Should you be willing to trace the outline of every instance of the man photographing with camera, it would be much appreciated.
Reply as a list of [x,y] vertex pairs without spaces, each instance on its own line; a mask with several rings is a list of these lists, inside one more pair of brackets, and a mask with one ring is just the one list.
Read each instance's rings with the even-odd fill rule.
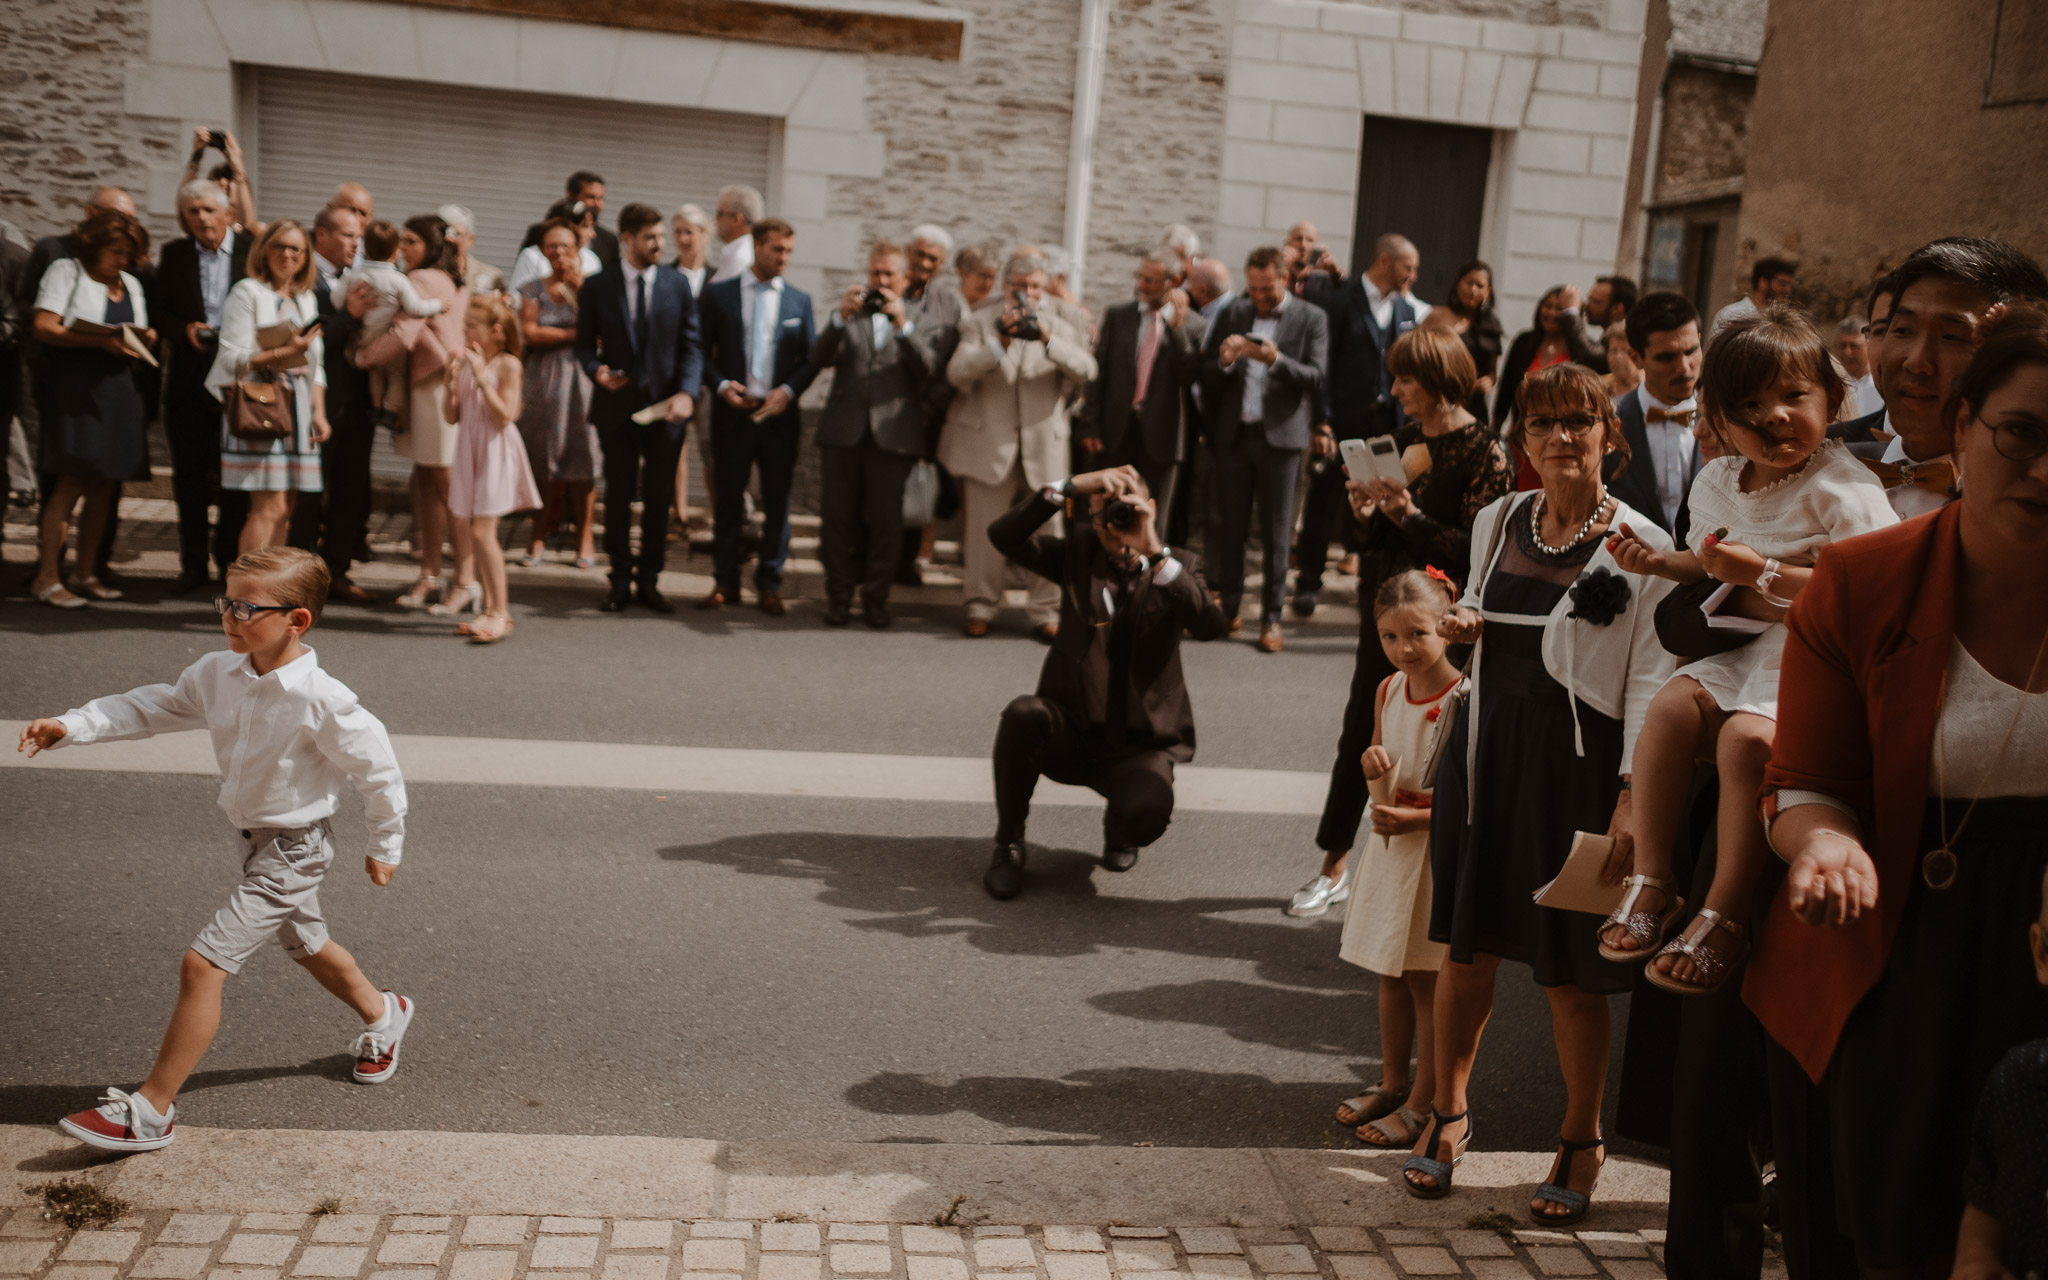
[[[985,889],[999,901],[1014,898],[1023,888],[1026,820],[1038,777],[1090,788],[1105,797],[1103,867],[1116,873],[1131,869],[1141,849],[1162,836],[1173,814],[1173,766],[1193,759],[1195,728],[1179,658],[1181,634],[1205,641],[1224,634],[1228,622],[1202,582],[1198,560],[1165,547],[1156,532],[1154,505],[1136,469],[1123,467],[1078,475],[1030,494],[988,528],[989,539],[1011,562],[1058,585],[1061,622],[1034,695],[1015,698],[1002,712],[993,759],[998,820],[993,861],[984,878]],[[1075,528],[1071,535],[1040,532],[1063,508]]]

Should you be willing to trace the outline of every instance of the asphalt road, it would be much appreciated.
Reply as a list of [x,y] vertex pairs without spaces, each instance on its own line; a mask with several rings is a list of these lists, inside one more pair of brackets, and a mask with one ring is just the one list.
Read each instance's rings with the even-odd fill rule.
[[[372,975],[420,1002],[398,1081],[375,1091],[346,1084],[351,1017],[279,955],[260,955],[230,986],[222,1033],[180,1107],[193,1125],[641,1134],[739,1139],[1314,1146],[1351,1139],[1329,1116],[1336,1101],[1378,1077],[1373,980],[1337,960],[1337,921],[1289,921],[1277,905],[1312,870],[1314,818],[1189,812],[1123,877],[1095,869],[1097,813],[1049,806],[1033,819],[1033,886],[1018,902],[994,903],[978,887],[993,816],[975,805],[416,783],[404,871],[383,891],[361,874],[362,820],[351,798],[336,823],[343,855],[323,895],[330,923]],[[490,650],[451,641],[443,621],[336,607],[313,637],[324,662],[398,733],[956,756],[985,755],[1002,702],[1031,687],[1044,650],[1017,630],[974,642],[957,636],[952,610],[907,610],[893,633],[827,632],[807,606],[776,622],[750,612],[598,615],[592,593],[533,590],[517,596],[518,634]],[[29,769],[0,771],[0,1122],[43,1123],[145,1073],[174,996],[178,957],[235,878],[213,782],[193,776]],[[1241,642],[1187,648],[1203,765],[1326,770],[1349,677],[1353,635],[1332,627],[1297,632],[1287,653],[1265,657]],[[70,614],[0,601],[0,718],[24,719],[174,673],[220,638],[198,603],[158,601],[145,586],[133,603]],[[1474,1086],[1485,1146],[1544,1149],[1564,1104],[1541,991],[1510,965]]]

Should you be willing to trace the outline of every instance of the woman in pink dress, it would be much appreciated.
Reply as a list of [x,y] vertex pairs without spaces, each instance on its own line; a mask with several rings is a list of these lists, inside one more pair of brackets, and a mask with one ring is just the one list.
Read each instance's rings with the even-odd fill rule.
[[475,643],[493,643],[511,632],[505,561],[496,530],[500,516],[540,507],[541,500],[517,425],[522,406],[521,340],[518,320],[509,305],[493,294],[473,298],[464,323],[464,349],[451,355],[446,372],[445,420],[457,428],[448,499],[459,551],[466,549],[474,556],[483,596],[483,612],[477,621],[457,627]]

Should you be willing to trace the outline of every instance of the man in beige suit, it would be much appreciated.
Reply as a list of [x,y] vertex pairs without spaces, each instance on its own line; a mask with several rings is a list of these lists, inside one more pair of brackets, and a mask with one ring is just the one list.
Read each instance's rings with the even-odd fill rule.
[[[961,320],[958,343],[945,374],[957,391],[940,443],[938,461],[959,480],[963,501],[965,635],[984,636],[1001,603],[1006,577],[1023,578],[990,543],[987,527],[1027,493],[1056,483],[1069,476],[1069,394],[1093,380],[1097,371],[1088,336],[1046,306],[1046,261],[1036,254],[1018,253],[1004,266],[1002,290]],[[1058,632],[1059,587],[1048,579],[1029,579],[1029,619],[1040,638],[1049,642]]]

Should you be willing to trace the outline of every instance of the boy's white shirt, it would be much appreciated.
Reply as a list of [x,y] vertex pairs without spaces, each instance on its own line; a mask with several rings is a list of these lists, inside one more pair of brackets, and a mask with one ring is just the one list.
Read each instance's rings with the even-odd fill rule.
[[156,684],[97,699],[60,717],[67,731],[56,747],[136,739],[182,730],[207,729],[224,780],[218,803],[236,828],[303,828],[335,814],[342,782],[351,782],[362,796],[372,836],[371,858],[396,866],[401,860],[407,798],[404,783],[385,726],[362,706],[352,690],[320,669],[315,651],[307,647],[298,659],[258,677],[247,656],[226,650],[209,653],[188,667],[174,684]]

